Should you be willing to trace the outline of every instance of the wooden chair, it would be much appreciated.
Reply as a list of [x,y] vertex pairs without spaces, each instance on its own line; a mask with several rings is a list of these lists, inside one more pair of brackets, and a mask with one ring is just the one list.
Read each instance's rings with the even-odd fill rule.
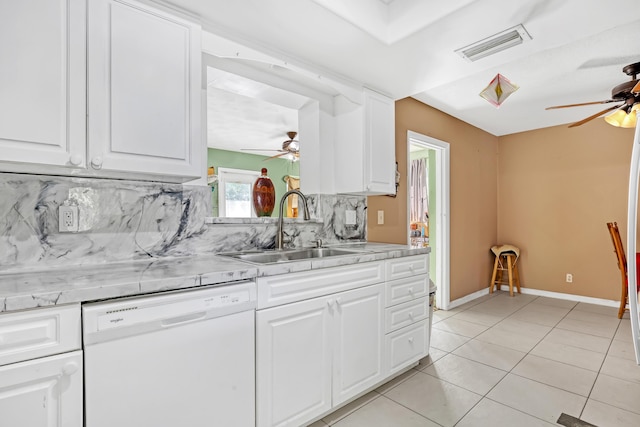
[[622,318],[628,303],[628,295],[627,262],[625,253],[620,236],[617,222],[609,222],[607,225],[613,244],[617,259],[618,265],[621,275],[621,295],[620,306],[618,314],[618,318]]

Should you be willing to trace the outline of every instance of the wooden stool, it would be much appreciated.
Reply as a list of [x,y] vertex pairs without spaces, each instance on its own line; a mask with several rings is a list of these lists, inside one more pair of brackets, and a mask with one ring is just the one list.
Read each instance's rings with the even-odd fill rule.
[[[495,256],[494,266],[490,286],[490,293],[493,293],[495,284],[496,289],[499,290],[502,283],[509,285],[510,296],[513,296],[513,286],[515,282],[517,288],[517,292],[521,293],[517,260],[519,256],[519,250],[517,247],[510,245],[504,245],[500,246],[493,246],[491,249]],[[503,281],[503,272],[508,271],[508,281]]]

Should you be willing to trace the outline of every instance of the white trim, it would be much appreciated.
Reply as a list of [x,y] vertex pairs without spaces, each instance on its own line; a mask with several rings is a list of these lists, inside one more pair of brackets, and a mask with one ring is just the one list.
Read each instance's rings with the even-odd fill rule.
[[[638,199],[639,193],[638,183],[640,176],[640,120],[636,125],[632,150],[630,166],[630,172],[628,192],[627,227],[627,254],[633,254],[637,253],[636,245],[637,241]],[[638,303],[638,293],[635,284],[637,280],[628,280],[628,298],[630,313],[632,337],[635,351],[636,363],[640,366],[640,331]],[[635,256],[630,256],[627,260],[627,276],[633,278],[637,278],[637,271],[638,267]]]
[[[521,288],[521,293],[552,298],[586,303],[618,308],[620,304],[620,301],[609,300],[605,299],[569,294],[555,292],[529,288]],[[451,309],[489,294],[488,287],[452,301],[449,306],[449,309]],[[509,291],[509,286],[507,285],[501,285],[501,291]]]
[[[422,145],[427,148],[435,150],[436,156],[436,197],[437,215],[434,219],[436,224],[435,247],[437,253],[435,283],[438,288],[436,295],[436,307],[447,310],[450,306],[450,221],[449,217],[450,205],[450,147],[449,143],[411,131],[407,131],[407,165],[410,166],[410,144]],[[410,224],[410,205],[409,185],[407,185],[407,224]],[[410,237],[407,229],[407,239],[410,244]]]
[[483,289],[467,295],[450,302],[448,308],[442,310],[447,310],[455,308],[461,305],[479,298],[487,295],[489,291],[487,287],[487,289]]

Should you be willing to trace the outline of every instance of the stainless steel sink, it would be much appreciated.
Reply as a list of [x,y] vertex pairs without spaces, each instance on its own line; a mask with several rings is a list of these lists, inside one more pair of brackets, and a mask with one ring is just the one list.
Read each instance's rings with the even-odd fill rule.
[[284,251],[275,250],[256,252],[219,253],[219,255],[238,259],[244,261],[260,264],[266,264],[286,262],[300,260],[313,259],[337,256],[358,254],[358,252],[340,249],[328,248],[310,248],[304,249],[282,250]]

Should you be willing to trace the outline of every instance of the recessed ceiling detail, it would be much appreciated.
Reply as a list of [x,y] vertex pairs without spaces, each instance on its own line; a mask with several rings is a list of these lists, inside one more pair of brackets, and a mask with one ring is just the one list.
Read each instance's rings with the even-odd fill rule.
[[410,0],[312,0],[316,3],[361,29],[370,35],[386,44],[391,45],[408,37],[461,8],[473,2],[475,0],[460,0],[438,1]]

